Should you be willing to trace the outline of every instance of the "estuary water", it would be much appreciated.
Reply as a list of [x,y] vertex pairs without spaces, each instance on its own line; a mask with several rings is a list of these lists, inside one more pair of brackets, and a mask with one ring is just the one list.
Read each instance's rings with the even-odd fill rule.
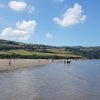
[[100,60],[79,60],[75,61],[73,60],[71,64],[63,64],[62,61],[50,64],[45,65],[41,65],[28,68],[19,69],[11,71],[0,72],[0,100],[100,100]]

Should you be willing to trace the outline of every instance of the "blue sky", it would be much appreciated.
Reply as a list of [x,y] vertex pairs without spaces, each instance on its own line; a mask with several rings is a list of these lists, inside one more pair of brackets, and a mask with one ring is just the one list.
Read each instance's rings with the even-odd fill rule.
[[0,38],[3,39],[19,41],[27,43],[44,44],[60,46],[100,46],[100,11],[100,5],[99,7],[100,1],[98,0],[0,0]]

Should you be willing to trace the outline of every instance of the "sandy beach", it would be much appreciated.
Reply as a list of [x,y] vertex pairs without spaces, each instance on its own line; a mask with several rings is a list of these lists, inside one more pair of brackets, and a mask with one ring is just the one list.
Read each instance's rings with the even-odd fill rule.
[[0,59],[0,71],[3,71],[15,69],[19,68],[30,67],[38,65],[43,65],[52,63],[52,60],[42,59],[11,59],[11,66],[9,66],[9,59]]

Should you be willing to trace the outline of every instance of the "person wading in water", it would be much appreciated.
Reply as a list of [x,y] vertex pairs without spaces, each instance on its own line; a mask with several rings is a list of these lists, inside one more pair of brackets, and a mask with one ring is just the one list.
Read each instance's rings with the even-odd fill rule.
[[66,61],[64,59],[64,64],[66,64]]
[[70,64],[71,63],[71,59],[67,59],[67,64]]
[[11,59],[9,59],[9,66],[11,66]]

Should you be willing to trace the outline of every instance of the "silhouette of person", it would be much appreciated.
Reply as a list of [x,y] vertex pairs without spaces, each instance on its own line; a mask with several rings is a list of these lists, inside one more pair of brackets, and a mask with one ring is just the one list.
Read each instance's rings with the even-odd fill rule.
[[66,61],[64,59],[64,64],[66,64]]
[[9,59],[9,66],[11,66],[11,59]]
[[53,57],[52,59],[52,64],[53,62]]
[[71,59],[67,59],[67,64],[70,64],[71,63]]

